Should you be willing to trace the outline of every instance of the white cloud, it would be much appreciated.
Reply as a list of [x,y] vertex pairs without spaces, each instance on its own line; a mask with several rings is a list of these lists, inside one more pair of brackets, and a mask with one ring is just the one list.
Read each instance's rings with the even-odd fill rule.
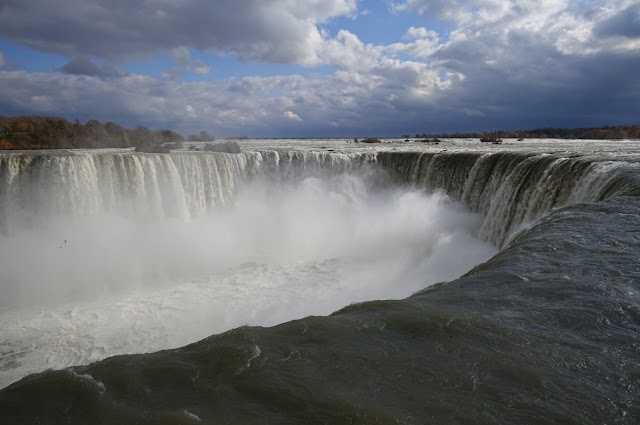
[[[329,127],[338,133],[375,128],[386,123],[401,127],[414,112],[407,114],[408,110],[429,103],[414,92],[431,90],[431,95],[443,88],[433,84],[434,76],[423,69],[423,65],[394,61],[382,65],[371,74],[340,70],[333,75],[304,78],[300,76],[250,77],[212,82],[185,82],[177,80],[158,79],[130,74],[110,79],[84,75],[31,73],[23,72],[0,72],[0,108],[8,114],[41,113],[53,113],[70,118],[109,120],[132,126],[140,124],[155,128],[171,128],[187,134],[205,126],[223,136],[227,134],[284,135],[291,122],[304,123],[302,131],[312,133],[326,133]],[[385,111],[385,117],[376,116],[379,111]],[[338,123],[340,127],[332,127],[332,123]]]
[[320,52],[320,56],[325,63],[332,64],[347,69],[367,69],[376,65],[382,55],[384,47],[363,43],[356,34],[346,30],[340,30],[334,39],[326,40]]
[[180,81],[181,79],[179,71],[175,70],[167,70],[163,72],[162,71],[161,76],[165,79],[171,81]]
[[191,56],[190,52],[188,48],[184,46],[180,46],[175,48],[171,50],[171,55],[175,62],[180,66],[184,68],[189,68],[191,65]]
[[205,75],[211,73],[211,68],[199,60],[197,60],[193,62],[192,67],[193,72],[197,73],[198,74]]
[[112,0],[107,3],[101,0],[8,0],[3,3],[0,15],[0,38],[41,50],[71,56],[82,56],[100,58],[118,63],[171,51],[178,62],[187,60],[184,46],[194,50],[236,54],[240,59],[279,63],[313,65],[320,62],[315,53],[323,41],[318,26],[336,17],[356,15],[358,6],[357,0],[311,0],[302,2],[295,0],[236,0],[232,2],[203,0],[177,1],[153,0],[134,2],[123,0]]
[[[211,68],[199,59],[193,61],[189,47],[181,46],[171,50],[171,55],[177,65],[182,69],[203,75],[209,74],[211,72]],[[179,71],[175,70],[171,70],[166,72],[167,77],[174,79],[179,78]]]
[[285,111],[284,114],[283,114],[285,118],[289,120],[301,122],[303,121],[301,117],[295,113],[291,111]]
[[[534,67],[530,63],[518,74],[497,65],[484,65],[473,75],[435,69],[424,63],[377,57],[371,69],[343,69],[327,76],[287,76],[234,78],[213,82],[189,82],[153,78],[132,74],[106,79],[95,76],[0,71],[0,110],[7,114],[55,114],[69,118],[110,120],[129,126],[140,124],[155,128],[171,128],[186,134],[208,127],[219,135],[247,134],[261,136],[314,135],[348,135],[371,134],[398,134],[430,131],[519,126],[551,125],[550,118],[574,125],[589,124],[593,116],[601,117],[604,124],[639,116],[638,101],[640,90],[635,62],[625,55],[625,61],[609,63],[587,58],[568,66],[559,61],[559,56]],[[599,99],[592,102],[584,102],[590,98]]]
[[[524,39],[535,49],[547,47],[554,48],[557,52],[568,55],[588,55],[612,51],[630,52],[636,49],[640,36],[640,5],[637,0],[584,0],[580,1],[558,0],[453,0],[445,2],[434,2],[430,0],[407,0],[400,3],[394,3],[393,8],[396,12],[414,11],[446,21],[453,25],[450,43],[444,50],[453,49],[458,41],[466,43],[469,50],[503,50],[506,56],[516,56],[533,53],[528,49],[522,51],[518,41]],[[419,38],[424,29],[411,27],[404,38]]]
[[397,43],[387,46],[385,50],[390,53],[395,54],[401,53],[407,55],[420,59],[427,59],[443,48],[443,45],[439,43],[438,38],[433,38],[431,39],[421,39],[415,40],[410,43]]
[[418,28],[411,26],[407,31],[404,36],[404,38],[409,39],[438,39],[438,33],[432,30],[428,30],[422,26]]

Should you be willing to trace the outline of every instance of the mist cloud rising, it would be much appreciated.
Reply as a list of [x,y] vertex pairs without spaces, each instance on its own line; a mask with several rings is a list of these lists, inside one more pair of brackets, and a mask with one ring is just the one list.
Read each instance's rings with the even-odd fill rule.
[[[381,288],[380,297],[405,296],[435,281],[455,278],[494,251],[474,238],[482,218],[473,215],[444,195],[397,191],[380,194],[373,194],[360,178],[345,175],[328,180],[309,178],[282,190],[259,184],[250,185],[242,190],[234,206],[186,222],[179,218],[153,218],[144,210],[131,214],[101,212],[83,217],[61,217],[58,212],[40,213],[37,222],[25,221],[21,229],[14,228],[0,238],[3,255],[0,260],[3,271],[2,305],[6,307],[52,301],[86,299],[136,288],[154,288],[208,276],[238,267],[248,262],[286,266],[294,264],[333,261],[349,261],[374,268],[383,263],[386,270],[415,270],[417,280],[403,288]],[[362,281],[356,291],[367,292],[375,283]],[[339,302],[349,303],[359,299],[347,297]],[[25,260],[36,263],[39,267],[29,267]],[[387,275],[381,269],[371,276]],[[377,284],[390,285],[391,278]]]
[[[4,331],[3,344],[13,353],[0,361],[0,388],[30,373],[43,370],[87,363],[117,354],[152,351],[180,346],[243,324],[272,325],[308,315],[328,314],[352,302],[374,299],[402,298],[435,282],[452,279],[493,255],[497,249],[475,238],[481,219],[441,193],[432,194],[393,189],[375,193],[362,179],[349,174],[327,178],[311,178],[278,187],[262,184],[250,185],[241,190],[234,205],[189,221],[166,217],[151,219],[144,214],[99,213],[82,217],[55,218],[55,213],[38,226],[25,226],[0,235],[0,267],[4,272],[0,288],[0,326]],[[6,365],[16,356],[21,361]]]

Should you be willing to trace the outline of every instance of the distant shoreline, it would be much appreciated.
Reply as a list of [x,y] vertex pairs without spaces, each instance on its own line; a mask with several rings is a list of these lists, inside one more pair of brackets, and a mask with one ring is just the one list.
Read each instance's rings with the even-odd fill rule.
[[[18,116],[14,117],[0,116],[0,150],[82,149],[109,148],[135,148],[141,151],[157,151],[166,145],[175,146],[187,141],[212,141],[216,138],[205,131],[186,137],[172,130],[152,130],[142,126],[128,129],[112,122],[103,123],[96,120],[90,120],[83,124],[78,121],[72,122],[60,117],[42,116]],[[551,139],[602,140],[629,140],[640,139],[640,124],[623,126],[610,126],[587,128],[542,128],[530,130],[501,130],[486,132],[422,133],[413,135],[405,134],[393,137],[376,137],[386,139],[492,139]],[[277,139],[290,140],[353,139],[353,136],[339,137],[277,137]],[[269,137],[234,136],[226,140],[269,139],[276,139]],[[360,135],[365,139],[371,135]]]

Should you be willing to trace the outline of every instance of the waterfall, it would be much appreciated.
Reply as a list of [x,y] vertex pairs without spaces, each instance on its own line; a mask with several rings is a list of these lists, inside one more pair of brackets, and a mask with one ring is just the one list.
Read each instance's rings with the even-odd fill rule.
[[125,151],[0,153],[0,327],[6,331],[0,352],[7,354],[0,363],[0,388],[32,372],[92,362],[113,355],[173,348],[246,323],[267,326],[310,315],[324,315],[353,302],[405,297],[436,282],[450,281],[494,256],[518,231],[553,209],[582,202],[596,202],[620,195],[640,195],[639,163],[559,154],[498,151],[409,152],[367,149],[334,152],[318,149],[264,149],[235,154],[199,152],[152,154]]
[[483,153],[473,152],[380,152],[377,157],[378,164],[390,173],[396,182],[427,190],[443,190],[450,196],[461,201],[472,211],[482,214],[485,218],[480,231],[482,238],[503,247],[519,229],[534,222],[552,209],[582,202],[597,202],[617,195],[637,193],[640,183],[638,164],[619,161],[598,160],[544,153],[510,152]]
[[526,152],[390,152],[347,153],[318,151],[288,151],[266,150],[236,154],[210,153],[141,154],[130,152],[108,153],[25,153],[0,155],[0,231],[5,233],[16,227],[36,224],[54,216],[74,217],[110,213],[144,216],[149,218],[170,217],[189,220],[232,203],[241,184],[251,179],[264,179],[278,183],[322,174],[356,173],[375,180],[382,169],[396,182],[420,189],[445,191],[448,195],[463,202],[472,211],[485,216],[480,236],[501,247],[523,226],[535,221],[551,209],[581,202],[593,202],[638,189],[637,164]]
[[224,207],[232,201],[239,184],[253,174],[261,161],[260,153],[238,155],[224,154],[201,154],[156,155],[125,153],[106,153],[102,154],[74,154],[70,155],[32,154],[0,155],[0,228],[5,232],[12,228],[33,224],[57,216],[73,217],[109,213],[155,217],[174,217],[184,220],[189,220],[216,207]]

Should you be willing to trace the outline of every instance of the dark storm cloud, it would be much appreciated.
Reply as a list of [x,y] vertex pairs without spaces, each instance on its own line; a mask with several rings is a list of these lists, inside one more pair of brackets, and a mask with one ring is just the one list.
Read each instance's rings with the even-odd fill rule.
[[595,31],[598,35],[605,36],[622,36],[636,38],[640,38],[640,4],[635,4],[619,12],[610,18],[598,24]]
[[[59,22],[53,26],[63,31],[48,38],[34,35],[49,24],[43,17],[57,12],[47,9],[50,2],[60,7],[61,0],[38,3],[47,10],[34,13],[34,23],[17,33],[32,44],[51,43],[51,51],[70,52],[78,56],[55,74],[0,71],[0,109],[6,113],[37,113],[111,120],[127,125],[141,124],[158,128],[172,128],[187,133],[210,127],[218,136],[244,134],[265,136],[394,135],[419,132],[525,128],[549,126],[573,127],[637,122],[640,112],[640,37],[634,37],[633,21],[626,18],[638,12],[638,2],[594,0],[571,2],[564,0],[459,0],[448,3],[414,0],[396,6],[400,14],[415,11],[436,12],[452,26],[440,35],[431,28],[411,27],[400,41],[386,45],[366,44],[355,33],[342,29],[334,37],[318,36],[316,23],[350,10],[348,1],[238,1],[247,11],[230,4],[227,20],[217,17],[207,28],[203,20],[221,7],[196,0],[150,0],[125,13],[127,3],[69,0],[69,9],[60,14],[77,23],[78,36],[67,34]],[[243,57],[275,62],[283,48],[281,59],[306,64],[321,63],[334,65],[333,74],[258,76],[186,83],[167,71],[164,79],[129,74],[103,78],[108,71],[97,58],[110,57],[118,59],[161,51],[172,56],[176,66],[200,73],[200,64],[191,58],[190,49],[203,47],[236,52]],[[12,1],[0,13],[0,23],[24,3],[36,4],[35,0]],[[299,31],[312,37],[293,44],[273,45]],[[148,27],[154,19],[174,24],[161,29]],[[187,19],[196,13],[193,5],[201,5],[200,16]],[[140,16],[145,7],[151,16]],[[162,10],[175,10],[170,17]]]
[[450,99],[445,101],[451,114],[440,113],[433,125],[443,129],[473,130],[478,129],[516,129],[553,126],[562,127],[585,127],[612,124],[631,124],[638,121],[640,106],[637,100],[640,96],[640,86],[636,71],[640,65],[640,59],[629,58],[623,59],[616,55],[603,55],[596,57],[579,57],[567,58],[553,55],[535,68],[533,64],[528,64],[528,69],[519,69],[517,78],[509,69],[504,70],[494,66],[485,66],[448,93]]
[[317,0],[302,2],[291,0],[237,0],[233,1],[185,0],[149,0],[145,1],[111,0],[5,0],[0,7],[0,37],[37,49],[69,56],[89,56],[108,59],[116,62],[148,56],[182,46],[198,49],[237,54],[240,58],[267,62],[315,64],[315,45],[322,40],[316,25],[333,17],[354,13],[356,6],[356,0]]
[[464,78],[446,90],[437,93],[439,107],[432,110],[425,106],[425,127],[447,130],[466,130],[500,128],[523,128],[541,126],[583,126],[637,122],[640,111],[640,76],[636,70],[640,68],[640,39],[636,36],[634,27],[639,6],[626,1],[588,0],[580,3],[561,0],[462,0],[443,3],[426,0],[410,0],[398,5],[400,9],[437,14],[455,25],[447,43],[432,54],[431,60],[439,69],[461,74]]
[[100,67],[95,64],[88,58],[81,56],[82,57],[75,58],[60,68],[59,70],[65,73],[75,75],[82,75],[102,77],[113,77],[121,75],[116,69],[107,65]]

